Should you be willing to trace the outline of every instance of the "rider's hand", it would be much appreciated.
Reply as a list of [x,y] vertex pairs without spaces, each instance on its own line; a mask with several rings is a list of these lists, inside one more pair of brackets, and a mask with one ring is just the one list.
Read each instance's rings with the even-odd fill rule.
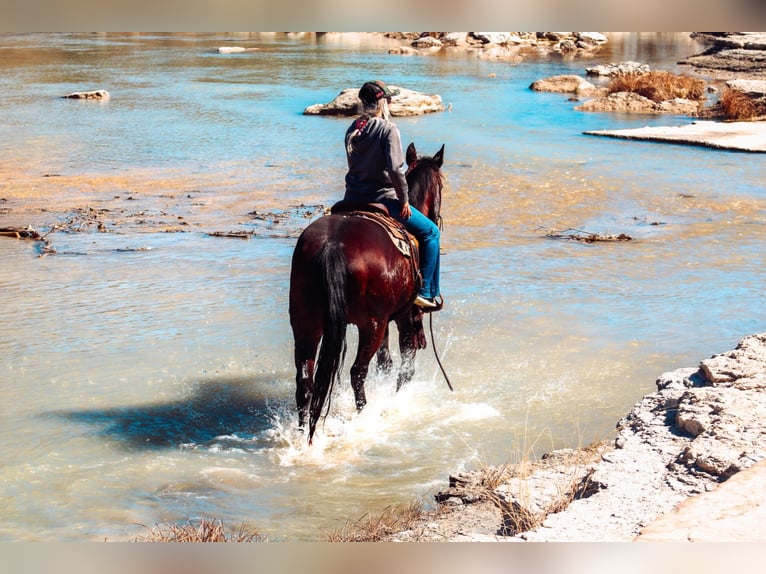
[[409,202],[406,202],[402,204],[402,208],[400,212],[400,217],[405,220],[410,218],[411,214],[411,210]]

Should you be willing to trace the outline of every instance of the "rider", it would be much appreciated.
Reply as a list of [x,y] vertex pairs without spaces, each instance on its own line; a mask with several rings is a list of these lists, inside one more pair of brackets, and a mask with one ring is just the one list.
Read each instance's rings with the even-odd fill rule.
[[393,218],[402,223],[407,230],[418,239],[420,246],[420,268],[423,284],[413,303],[425,311],[439,309],[436,299],[440,296],[439,287],[440,232],[436,224],[410,204],[408,198],[408,186],[405,176],[406,167],[398,128],[390,119],[389,102],[399,91],[390,89],[383,81],[375,80],[364,84],[359,91],[359,97],[362,102],[362,113],[350,126],[345,136],[348,171],[345,177],[346,188],[344,200],[359,202],[384,204]]

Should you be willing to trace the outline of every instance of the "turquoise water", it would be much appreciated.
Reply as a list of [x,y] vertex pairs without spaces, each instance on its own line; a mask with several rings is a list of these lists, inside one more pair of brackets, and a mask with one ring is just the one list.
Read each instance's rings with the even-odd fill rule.
[[[0,58],[0,226],[25,224],[28,214],[42,230],[71,216],[71,206],[103,206],[129,223],[106,232],[53,233],[56,255],[41,258],[30,243],[3,239],[0,301],[7,312],[0,328],[0,435],[3,445],[0,540],[121,540],[145,533],[138,525],[206,516],[259,528],[273,539],[314,540],[346,521],[420,496],[428,503],[453,472],[608,437],[616,423],[664,371],[695,365],[704,357],[731,348],[746,334],[763,331],[764,170],[761,156],[585,136],[583,130],[686,123],[686,118],[580,113],[564,95],[532,93],[527,87],[535,79],[561,73],[584,74],[584,67],[632,58],[666,70],[701,48],[681,33],[616,37],[605,52],[588,59],[529,58],[520,64],[482,60],[471,54],[405,56],[388,54],[388,46],[333,36],[241,34],[159,35],[40,34],[3,36]],[[286,303],[291,249],[306,217],[273,222],[256,219],[251,212],[296,214],[302,205],[328,205],[339,196],[344,167],[341,139],[348,120],[301,115],[306,106],[329,101],[343,89],[375,77],[412,89],[440,95],[451,111],[398,120],[403,139],[429,154],[446,144],[442,284],[448,307],[434,317],[435,342],[456,391],[448,392],[430,348],[418,355],[416,379],[398,395],[385,377],[371,376],[368,409],[355,416],[349,385],[341,385],[326,425],[310,450],[294,429],[292,345]],[[571,229],[630,234],[632,243],[586,245],[545,238],[545,231]],[[66,92],[108,89],[109,102],[61,100]],[[149,233],[139,218],[169,226],[181,218],[190,224],[176,233]],[[212,238],[207,232],[234,229],[258,232],[249,240]],[[259,48],[243,54],[218,54],[224,44]]]

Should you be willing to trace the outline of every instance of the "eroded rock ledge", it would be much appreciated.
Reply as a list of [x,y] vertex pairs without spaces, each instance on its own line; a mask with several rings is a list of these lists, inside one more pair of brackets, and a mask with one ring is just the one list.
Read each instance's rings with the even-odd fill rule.
[[[440,509],[407,532],[396,534],[394,540],[515,541],[629,541],[635,539],[645,527],[691,497],[708,492],[712,495],[719,484],[766,458],[766,332],[745,337],[735,349],[702,361],[698,367],[681,369],[664,374],[656,380],[657,391],[642,398],[618,424],[615,440],[586,449],[555,451],[541,460],[510,468],[492,468],[451,476],[449,488],[435,496]],[[739,540],[758,540],[763,533],[745,532]]]

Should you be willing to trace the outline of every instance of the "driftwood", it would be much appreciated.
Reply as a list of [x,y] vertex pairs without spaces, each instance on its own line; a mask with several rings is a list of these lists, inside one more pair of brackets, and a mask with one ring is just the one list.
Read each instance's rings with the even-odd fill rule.
[[609,242],[618,242],[633,241],[632,237],[624,233],[616,234],[609,234],[591,233],[573,228],[569,228],[562,231],[550,230],[546,233],[546,237],[556,239],[564,239],[576,241],[584,243]]
[[18,239],[41,240],[42,236],[35,230],[30,225],[25,228],[18,228],[12,227],[0,228],[0,236],[14,238]]
[[6,237],[29,240],[39,242],[39,253],[40,257],[50,254],[56,253],[55,249],[51,246],[47,236],[55,230],[56,226],[46,233],[42,235],[30,226],[23,228],[8,227],[0,228],[0,237]]
[[214,237],[234,238],[247,239],[255,235],[255,231],[238,231],[222,232],[211,232],[206,235]]

